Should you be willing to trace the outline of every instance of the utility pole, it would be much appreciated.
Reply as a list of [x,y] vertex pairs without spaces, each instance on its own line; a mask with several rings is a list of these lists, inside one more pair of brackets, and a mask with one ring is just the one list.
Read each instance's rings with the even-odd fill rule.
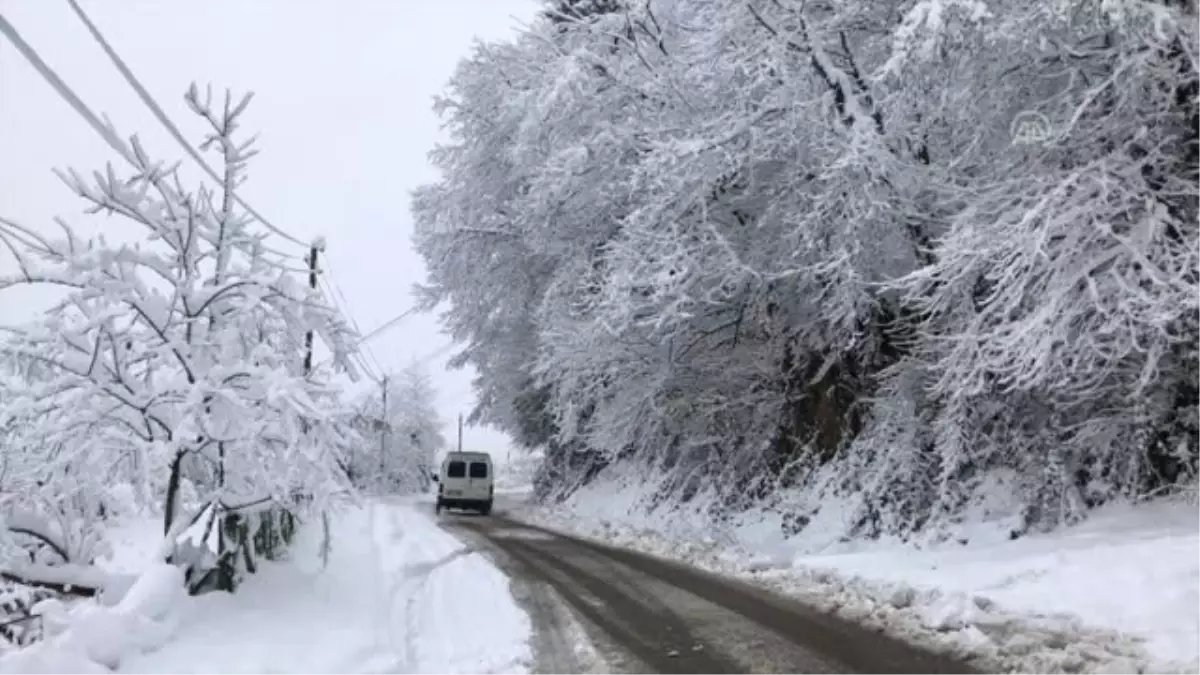
[[459,452],[462,452],[463,430],[463,417],[461,413],[458,416],[458,437],[457,448]]
[[[324,248],[324,238],[317,238],[312,242],[308,261],[309,273],[309,285],[312,290],[316,291],[318,280],[317,273],[318,251]],[[305,355],[303,365],[303,372],[306,379],[311,375],[313,355],[314,334],[312,328],[305,333]],[[302,434],[307,435],[310,428],[308,417],[302,417],[300,421]],[[293,499],[299,499],[302,495],[296,494]],[[303,495],[307,498],[312,495]],[[325,524],[327,529],[327,520]]]
[[[309,271],[309,288],[316,291],[318,283],[318,273],[317,269],[318,257],[318,251],[324,248],[324,240],[320,238],[313,242],[310,251],[308,263]],[[305,346],[304,373],[305,377],[310,376],[312,368],[314,335],[313,330],[306,331],[305,342]]]
[[380,476],[381,484],[386,478],[386,469],[385,465],[386,449],[386,442],[387,433],[390,429],[390,420],[388,414],[388,376],[384,375],[381,382],[382,390],[381,434],[380,443]]
[[[309,271],[309,288],[315,292],[318,286],[318,252],[324,248],[325,242],[323,237],[317,237],[311,244],[308,263]],[[322,567],[327,566],[329,557],[331,539],[330,526],[328,511],[322,510],[321,514],[322,522],[322,542],[321,551]],[[306,379],[311,375],[313,358],[314,332],[310,328],[306,333],[305,342],[304,375]],[[310,427],[307,418],[303,418],[301,429],[306,436]],[[304,494],[305,499],[311,500],[312,494]],[[290,512],[287,517],[292,518]]]

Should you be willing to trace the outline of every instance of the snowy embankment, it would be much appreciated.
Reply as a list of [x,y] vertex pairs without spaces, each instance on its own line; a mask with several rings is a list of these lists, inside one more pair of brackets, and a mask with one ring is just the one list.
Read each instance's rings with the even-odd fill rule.
[[1200,520],[1195,503],[1172,501],[1110,506],[1096,511],[1087,522],[1050,534],[1010,540],[1002,522],[975,523],[968,544],[953,543],[921,547],[885,542],[846,541],[821,535],[821,523],[790,539],[782,537],[780,515],[762,512],[742,515],[716,536],[698,515],[702,507],[646,514],[638,507],[647,490],[608,481],[587,486],[553,509],[521,504],[510,511],[514,518],[668,558],[681,559],[711,571],[741,577],[780,590],[833,613],[932,649],[971,656],[986,670],[1033,672],[1196,672],[1200,618]]
[[[248,577],[236,594],[214,593],[192,598],[185,596],[177,568],[160,564],[143,567],[136,583],[114,607],[88,601],[43,608],[49,638],[28,648],[0,656],[0,672],[258,673],[373,672],[453,673],[526,672],[531,661],[528,617],[514,604],[505,575],[437,526],[430,510],[412,500],[395,500],[344,511],[335,517],[333,546],[327,568],[322,569],[318,528],[304,528],[287,563],[265,563],[259,573]],[[127,527],[112,533],[116,555],[109,565],[127,570],[157,547],[154,524]]]

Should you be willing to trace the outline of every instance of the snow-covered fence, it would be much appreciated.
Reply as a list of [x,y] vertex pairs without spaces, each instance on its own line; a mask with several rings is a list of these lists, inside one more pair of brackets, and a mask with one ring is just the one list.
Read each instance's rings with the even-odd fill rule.
[[44,629],[41,615],[33,614],[26,614],[18,617],[0,621],[0,640],[15,647],[22,647],[27,646],[41,639]]
[[26,646],[42,638],[44,628],[41,616],[32,612],[32,608],[40,601],[54,597],[54,593],[46,589],[30,587],[7,581],[0,585],[0,648]]
[[251,502],[231,506],[220,500],[210,501],[200,508],[184,530],[174,537],[167,561],[185,568],[185,580],[189,593],[194,595],[216,590],[233,591],[245,575],[258,572],[258,558],[278,560],[294,538],[298,522],[294,513],[274,499],[264,497]]

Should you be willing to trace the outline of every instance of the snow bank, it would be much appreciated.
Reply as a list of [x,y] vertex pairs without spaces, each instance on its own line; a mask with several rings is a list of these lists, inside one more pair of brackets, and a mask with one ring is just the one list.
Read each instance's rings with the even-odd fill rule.
[[408,603],[403,614],[410,623],[403,634],[407,636],[405,672],[430,673],[502,673],[529,672],[532,656],[529,638],[532,630],[529,618],[517,605],[510,591],[508,578],[482,555],[441,529],[433,518],[434,504],[428,497],[403,501],[407,508],[390,511],[390,529],[397,545],[385,548],[386,565],[392,570],[392,595]]
[[114,606],[104,606],[95,602],[64,603],[58,600],[43,601],[33,608],[33,613],[42,617],[47,638],[28,647],[0,655],[0,673],[109,672],[131,656],[160,647],[174,633],[186,593],[183,588],[183,574],[179,568],[163,563],[147,567]]
[[259,574],[249,576],[236,594],[214,593],[188,598],[179,568],[146,561],[162,539],[153,524],[130,521],[113,533],[115,555],[99,566],[113,572],[135,573],[135,581],[120,593],[108,593],[102,601],[44,602],[35,608],[46,623],[47,640],[0,656],[0,673],[112,673],[235,673],[384,672],[445,673],[528,672],[531,661],[529,621],[510,595],[507,578],[479,555],[436,526],[431,505],[409,499],[347,510],[335,516],[333,548],[327,566],[321,564],[320,527],[302,527],[287,562],[262,562]]
[[187,597],[180,569],[167,564],[148,562],[162,541],[158,524],[131,519],[111,532],[114,554],[96,568],[134,580],[97,601],[43,602],[34,609],[44,617],[47,640],[0,656],[0,673],[110,673],[236,673],[383,672],[448,673],[528,672],[530,623],[509,592],[507,578],[482,557],[436,526],[431,505],[409,499],[347,510],[335,516],[333,545],[327,568],[321,564],[320,527],[302,527],[287,562],[261,562],[260,573],[248,576],[236,594],[216,593]]
[[96,663],[81,651],[38,647],[34,646],[10,656],[0,657],[0,672],[9,673],[24,673],[30,675],[52,675],[64,673],[90,674],[95,673],[110,673],[108,669]]
[[336,516],[333,531],[334,540],[328,568],[321,568],[319,524],[301,527],[286,562],[260,561],[259,573],[247,576],[235,594],[211,593],[191,598],[174,638],[156,650],[139,654],[121,663],[120,673],[222,673],[379,672],[388,655],[382,629],[376,626],[374,607],[380,603],[377,562],[372,552],[372,531],[366,510],[352,509]]
[[[909,548],[798,558],[796,563],[802,567],[830,569],[868,579],[905,583],[925,588],[939,588],[951,594],[977,596],[1013,612],[1081,617],[1089,624],[1144,638],[1147,651],[1161,661],[1196,663],[1200,630],[1200,522],[1195,505],[1178,502],[1158,502],[1137,506],[1115,505],[1097,511],[1088,522],[1053,534],[979,546],[944,546],[921,551]],[[930,619],[932,628],[968,622],[970,617],[952,612]]]
[[[702,515],[702,506],[647,514],[639,507],[646,492],[630,482],[615,481],[589,485],[552,510],[528,506],[514,508],[513,517],[669,558],[683,559],[712,571],[743,577],[793,595],[833,613],[884,630],[901,638],[939,650],[973,657],[986,669],[1031,672],[1196,672],[1200,667],[1200,521],[1195,504],[1174,501],[1112,506],[1096,511],[1088,522],[1053,533],[1008,541],[1004,521],[981,518],[968,525],[970,543],[917,547],[890,542],[837,541],[819,522],[792,539],[783,537],[779,515],[767,512],[744,514],[715,529]],[[822,505],[823,518],[838,518],[837,504]]]

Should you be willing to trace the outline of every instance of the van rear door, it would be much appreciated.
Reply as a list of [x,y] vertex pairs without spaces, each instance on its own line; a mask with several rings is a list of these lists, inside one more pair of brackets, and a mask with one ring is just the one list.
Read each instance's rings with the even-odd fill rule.
[[468,472],[469,478],[469,484],[468,488],[473,497],[480,498],[486,498],[488,491],[488,485],[490,476],[489,467],[486,462],[478,461],[472,461],[469,466]]
[[446,474],[446,479],[444,487],[446,497],[464,497],[464,490],[468,486],[464,484],[467,473],[466,462],[458,460],[453,460],[447,463]]

